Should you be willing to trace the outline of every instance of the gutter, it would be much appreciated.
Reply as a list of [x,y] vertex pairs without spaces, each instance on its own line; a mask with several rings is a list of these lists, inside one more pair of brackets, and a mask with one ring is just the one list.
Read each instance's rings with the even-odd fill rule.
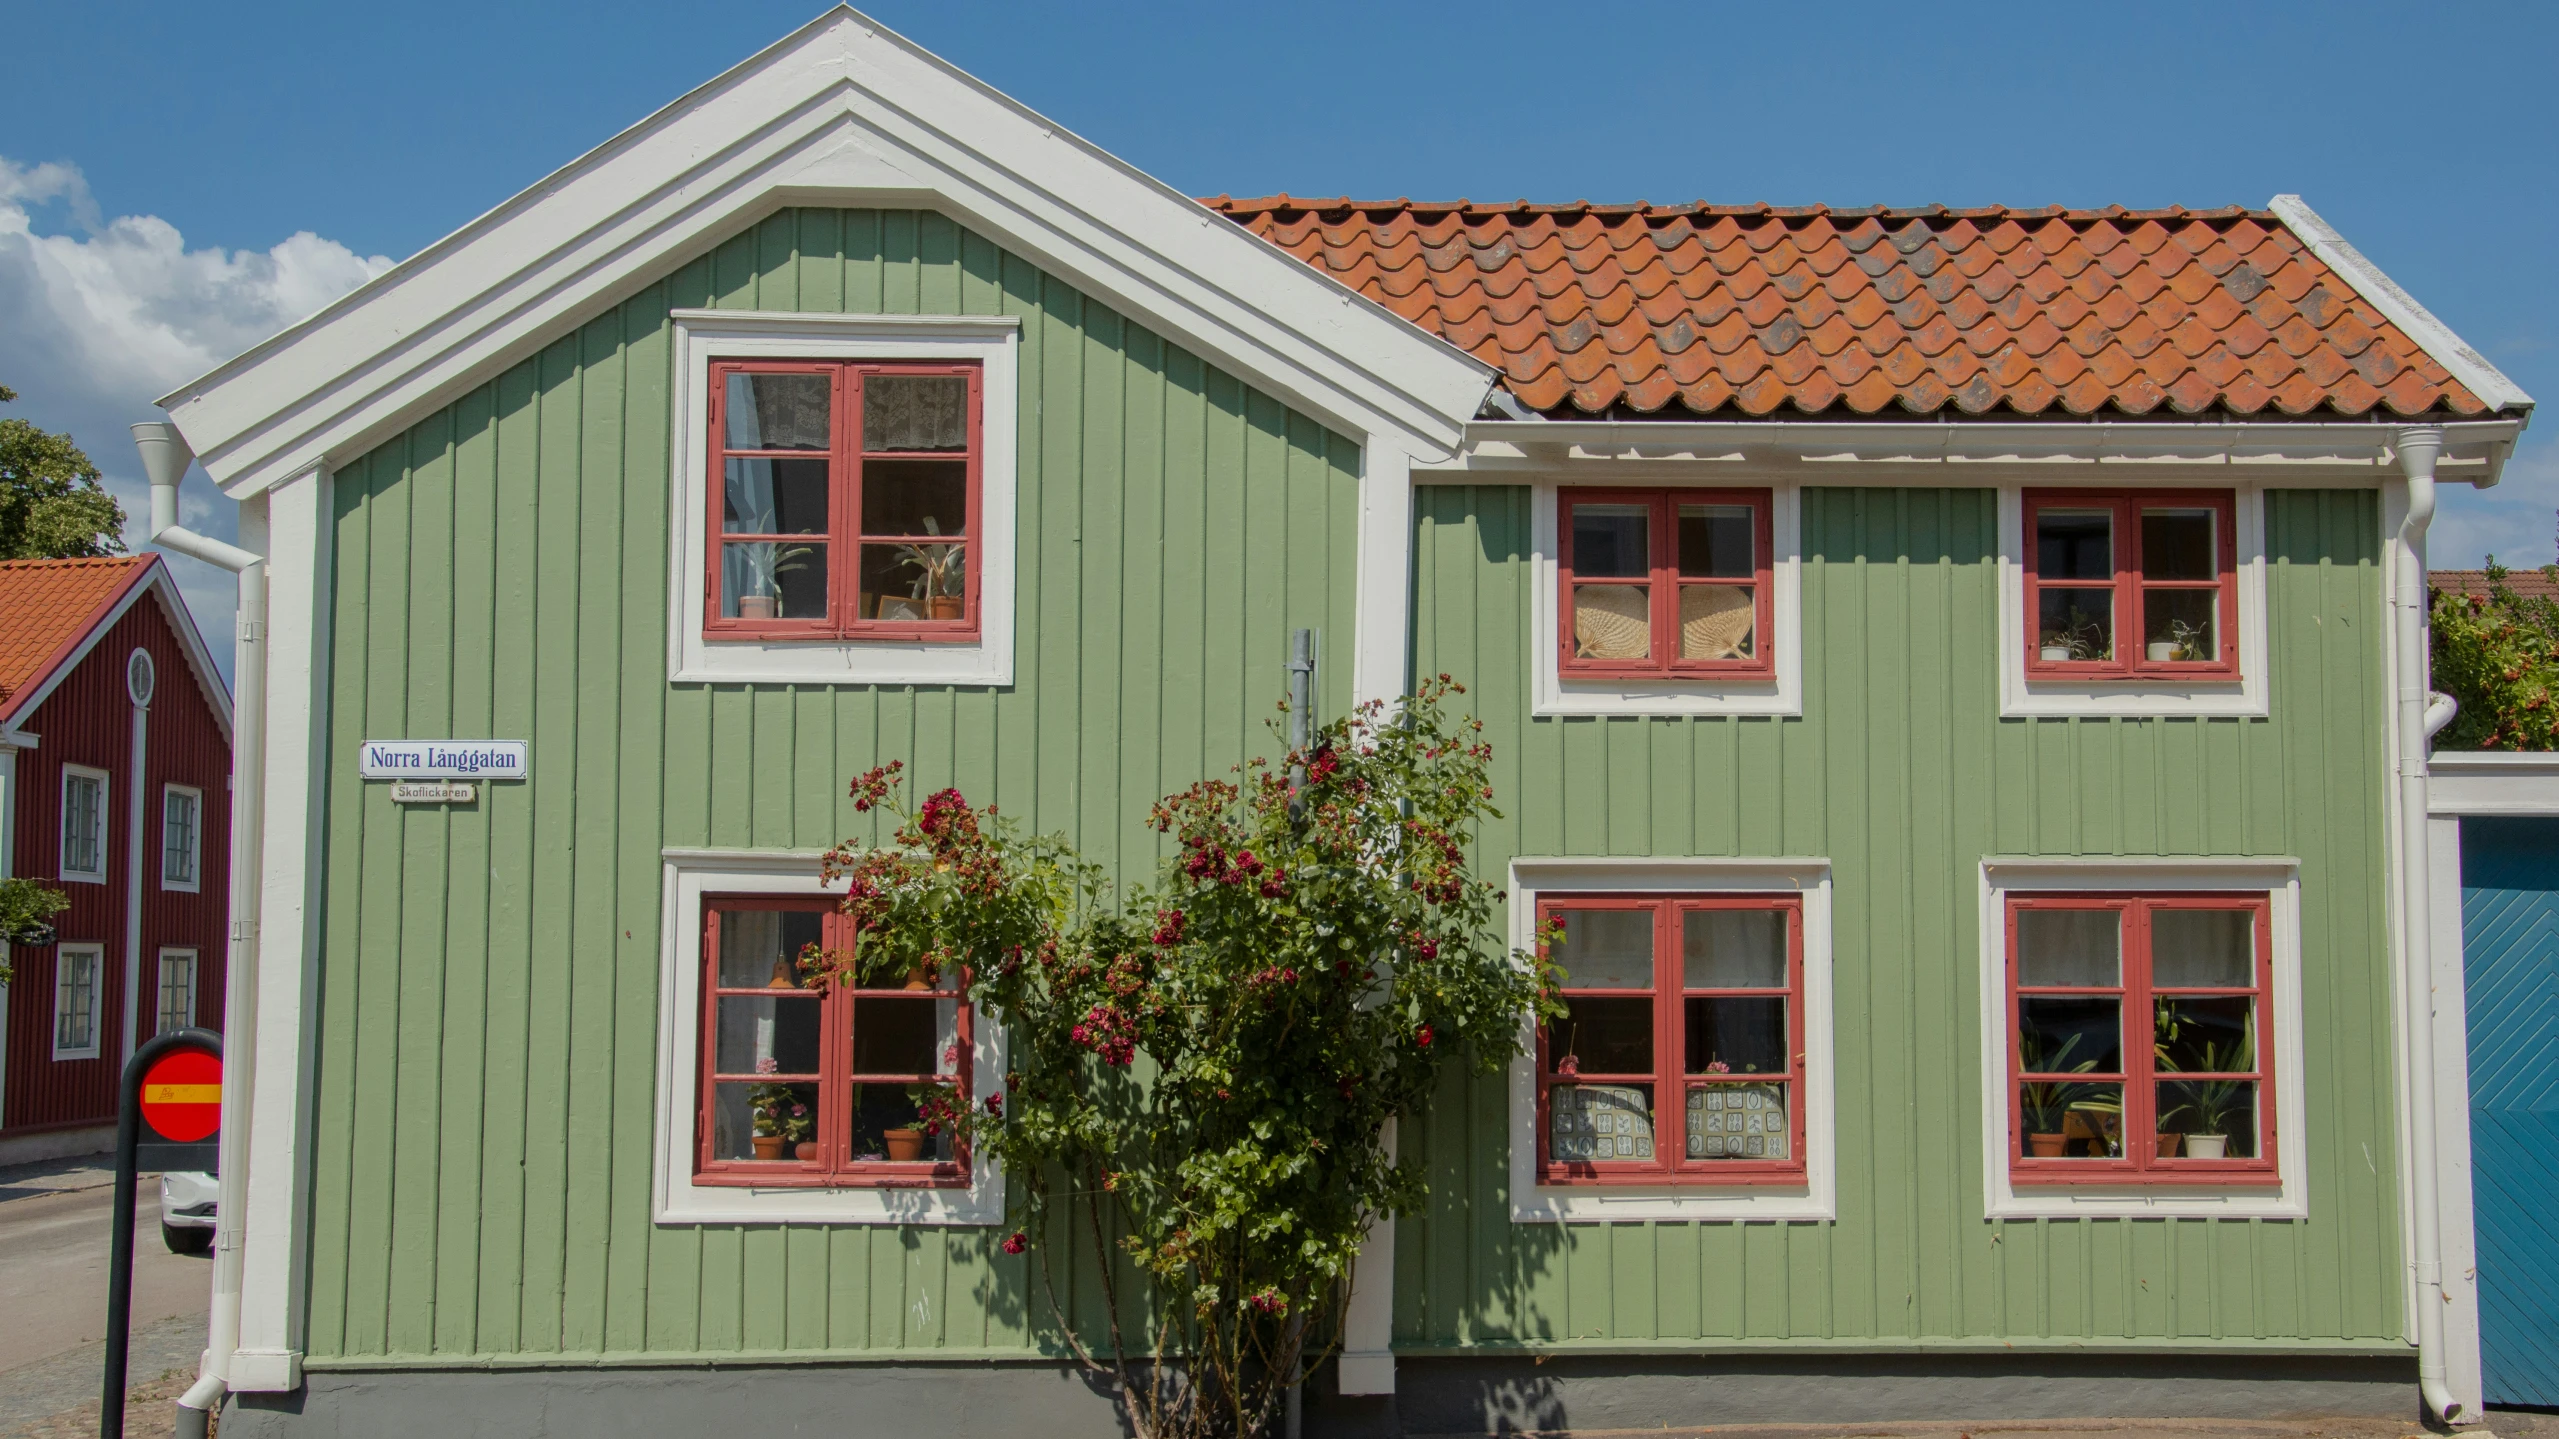
[[264,829],[262,799],[268,678],[266,662],[267,576],[265,556],[188,530],[178,524],[178,485],[194,455],[173,422],[145,422],[130,427],[151,485],[150,543],[236,573],[239,587],[232,756],[229,952],[225,978],[225,1049],[218,1154],[216,1248],[207,1347],[198,1380],[178,1399],[178,1439],[203,1439],[211,1412],[226,1391],[240,1332],[254,1046],[260,859]]
[[2398,433],[2396,454],[2408,488],[2408,511],[2396,537],[2390,610],[2395,657],[2396,778],[2399,785],[2400,852],[2398,910],[2405,975],[2412,1229],[2420,1393],[2426,1409],[2448,1425],[2462,1422],[2465,1407],[2451,1394],[2447,1381],[2439,1176],[2441,1160],[2437,1134],[2427,752],[2430,736],[2453,717],[2450,700],[2428,694],[2427,607],[2421,546],[2436,509],[2435,462],[2446,440],[2441,427],[2414,427]]

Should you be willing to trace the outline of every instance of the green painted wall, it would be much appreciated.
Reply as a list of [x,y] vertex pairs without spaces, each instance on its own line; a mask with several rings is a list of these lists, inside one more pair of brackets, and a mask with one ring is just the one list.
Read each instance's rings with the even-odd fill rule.
[[[677,271],[339,473],[308,1350],[314,1361],[1021,1350],[1030,1343],[1021,1270],[976,1229],[655,1228],[650,1207],[663,846],[818,847],[869,828],[844,795],[848,778],[881,759],[905,758],[918,786],[958,783],[1043,828],[1066,828],[1135,878],[1151,872],[1156,844],[1141,822],[1156,796],[1263,751],[1291,627],[1316,626],[1349,654],[1357,447],[947,220],[927,213],[785,212]],[[666,681],[671,307],[1021,316],[1018,682],[1008,689],[672,686]],[[395,808],[383,787],[354,783],[353,748],[366,737],[528,737],[535,776],[454,811]],[[1327,672],[1328,704],[1348,704],[1346,662]]]
[[[2376,495],[2368,492],[2282,491],[2269,496],[2270,720],[2003,721],[1996,716],[1995,498],[1989,489],[1809,489],[1803,499],[1805,715],[1801,720],[1530,719],[1528,490],[1516,487],[1425,487],[1417,501],[1416,667],[1466,676],[1497,753],[1497,788],[1511,817],[1482,837],[1488,878],[1512,854],[1828,855],[1834,862],[1840,1216],[1835,1224],[1512,1225],[1508,1220],[1504,1081],[1452,1082],[1436,1112],[1406,1134],[1430,1165],[1431,1213],[1398,1229],[1397,1344],[1414,1350],[1521,1342],[1629,1346],[1717,1341],[1916,1342],[2261,1338],[2341,1342],[2394,1339],[2401,1329],[2383,879]],[[2293,854],[2301,859],[2310,1218],[2306,1220],[1985,1220],[1980,1167],[1977,863],[1985,854]]]

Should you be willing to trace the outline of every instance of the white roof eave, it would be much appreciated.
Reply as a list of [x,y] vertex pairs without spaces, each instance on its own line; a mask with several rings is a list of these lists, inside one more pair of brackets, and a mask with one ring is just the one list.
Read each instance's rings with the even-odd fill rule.
[[1393,435],[1419,454],[1453,449],[1497,372],[852,10],[839,6],[312,316],[160,400],[218,484],[240,498],[312,466],[346,462],[688,259],[782,207],[807,203],[915,205],[938,209],[1253,384],[1355,437]]

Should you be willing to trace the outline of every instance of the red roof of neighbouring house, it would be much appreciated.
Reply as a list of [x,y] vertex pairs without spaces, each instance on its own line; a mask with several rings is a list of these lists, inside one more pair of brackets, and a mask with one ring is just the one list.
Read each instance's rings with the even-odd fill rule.
[[[2486,597],[2491,591],[2486,570],[2481,569],[2429,570],[2427,577],[2430,587],[2441,592]],[[2546,570],[2517,568],[2509,571],[2502,582],[2508,590],[2520,598],[2559,598],[2559,580]]]
[[1202,203],[1503,372],[1503,385],[1529,410],[1763,416],[1778,412],[2075,414],[2227,411],[2249,416],[2482,415],[2488,406],[2348,284],[2269,210],[1870,209],[1376,201],[1275,196]]
[[92,631],[149,572],[158,556],[140,556],[0,562],[0,726],[12,721],[31,694],[82,646]]

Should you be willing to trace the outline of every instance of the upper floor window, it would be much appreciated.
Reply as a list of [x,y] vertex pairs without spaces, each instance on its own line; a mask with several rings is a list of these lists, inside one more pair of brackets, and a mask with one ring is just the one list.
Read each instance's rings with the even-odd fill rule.
[[979,365],[841,361],[714,361],[709,365],[710,552],[706,568],[705,635],[748,639],[851,638],[965,641],[979,630],[983,387]]
[[2058,679],[2227,678],[2239,674],[2236,506],[2231,491],[2029,491],[2024,494],[2027,674]]
[[1566,488],[1559,490],[1559,668],[1563,677],[1745,677],[1773,675],[1772,501],[1770,491],[1681,489],[1625,490]]
[[193,892],[200,887],[202,792],[190,786],[170,785],[164,787],[161,885],[166,889]]
[[2007,908],[2012,1183],[2023,1186],[2092,1182],[2270,1184],[2278,1182],[2270,1065],[2269,906],[2264,896],[2237,892],[2011,896]]
[[102,771],[66,766],[62,778],[58,871],[61,879],[105,882],[108,776]]
[[800,958],[809,947],[839,948],[852,940],[841,918],[824,898],[711,897],[705,903],[695,1183],[827,1187],[967,1187],[969,1161],[935,1111],[969,1103],[972,1026],[953,976],[914,975],[899,989],[859,989],[803,983]]
[[1668,896],[1549,896],[1538,903],[1539,920],[1560,920],[1565,934],[1554,956],[1563,969],[1566,1012],[1542,1025],[1536,1048],[1540,1184],[1803,1183],[1805,1178],[1803,908],[1795,896],[1689,894]]

